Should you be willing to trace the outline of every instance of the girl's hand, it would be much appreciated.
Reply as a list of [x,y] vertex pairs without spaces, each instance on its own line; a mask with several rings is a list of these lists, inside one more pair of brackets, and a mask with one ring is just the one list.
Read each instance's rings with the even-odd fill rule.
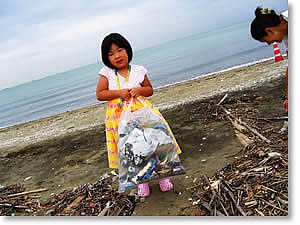
[[121,89],[120,92],[120,98],[121,98],[126,101],[127,101],[131,98],[130,89]]
[[141,90],[141,88],[140,87],[136,87],[136,88],[129,89],[129,91],[132,97],[137,97],[142,95]]

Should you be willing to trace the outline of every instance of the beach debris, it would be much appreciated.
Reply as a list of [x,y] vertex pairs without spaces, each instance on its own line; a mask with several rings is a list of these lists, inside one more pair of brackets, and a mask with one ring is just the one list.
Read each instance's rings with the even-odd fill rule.
[[287,129],[288,131],[288,122],[286,121],[284,121],[284,125],[283,126],[280,130],[279,132],[282,133],[286,131]]
[[236,135],[240,142],[246,147],[247,147],[253,143],[252,140],[247,137],[247,136],[240,132],[236,130],[235,131]]
[[[288,132],[279,132],[282,127],[282,121],[285,117],[275,115],[267,115],[271,118],[260,117],[254,103],[259,96],[251,95],[244,95],[240,97],[228,97],[221,103],[234,117],[245,122],[270,141],[270,144],[248,129],[240,129],[233,125],[237,131],[244,135],[246,141],[248,139],[252,142],[244,145],[238,154],[230,156],[234,161],[217,171],[213,176],[207,177],[203,175],[194,174],[184,182],[191,182],[191,187],[186,188],[181,197],[185,198],[188,206],[181,208],[177,215],[225,216],[288,216]],[[53,194],[50,201],[45,204],[41,203],[30,194],[7,198],[8,195],[25,192],[25,188],[20,184],[8,186],[0,186],[0,216],[31,215],[77,215],[81,216],[98,215],[102,212],[105,216],[120,215],[133,215],[135,203],[137,198],[136,189],[132,189],[131,196],[121,195],[112,187],[112,178],[117,177],[112,172],[102,176],[96,184],[88,184],[82,185],[70,191],[65,191],[59,194]],[[214,103],[210,101],[205,120],[216,119],[228,120],[228,116],[222,109]],[[187,208],[195,210],[191,213],[183,210]],[[237,120],[235,124],[242,125]],[[199,143],[199,147],[204,144]]]
[[199,204],[201,200],[199,199],[191,204],[196,205],[198,205]]
[[113,188],[112,183],[112,178],[110,177],[103,178],[103,175],[100,180],[93,184],[85,184],[73,189],[72,191],[67,192],[65,191],[59,194],[54,195],[50,201],[45,204],[46,207],[48,207],[47,215],[54,216],[128,216],[132,215],[137,199],[135,195],[126,195]]
[[102,180],[106,179],[110,177],[111,176],[106,173],[102,175],[102,177],[101,175],[99,179]]
[[[215,116],[224,119],[228,119],[232,124],[235,129],[238,138],[244,147],[237,156],[233,156],[234,161],[218,171],[213,176],[209,177],[201,175],[198,180],[198,184],[185,189],[191,193],[193,200],[193,205],[198,207],[197,212],[201,211],[201,215],[209,216],[288,216],[288,137],[287,133],[279,132],[282,126],[272,124],[272,121],[276,122],[282,120],[262,120],[257,116],[258,112],[257,107],[251,107],[252,103],[261,99],[257,96],[253,95],[244,95],[237,98],[232,97],[229,99],[224,97],[217,106]],[[218,112],[219,107],[222,111]],[[221,104],[227,104],[223,107]]]
[[[197,205],[209,215],[215,216],[219,215],[236,216],[240,215],[245,216],[275,216],[284,216],[288,215],[288,175],[287,166],[279,156],[275,157],[269,157],[264,166],[260,167],[256,154],[253,152],[252,157],[243,157],[239,160],[217,172],[215,176],[210,178],[203,176],[200,177],[201,180],[198,186],[188,190],[192,191],[192,196],[197,198]],[[236,168],[239,168],[240,172],[236,173]]]
[[228,96],[228,94],[225,94],[221,100],[217,103],[217,106],[221,105],[223,102]]
[[146,198],[144,197],[140,197],[139,201],[142,203],[144,203],[146,200]]
[[39,202],[39,200],[33,199],[29,194],[45,191],[48,189],[40,189],[29,191],[25,191],[24,186],[20,184],[11,185],[7,187],[2,187],[0,190],[0,216],[23,215],[35,215],[60,216],[130,216],[133,212],[137,199],[136,195],[128,195],[122,194],[112,187],[112,179],[108,177],[100,180],[93,184],[84,184],[70,191],[65,191],[59,194],[53,194],[48,202],[44,203]]
[[18,183],[19,184],[15,184],[7,186],[2,186],[0,190],[0,216],[14,216],[18,214],[25,215],[34,215],[34,213],[38,211],[40,207],[40,203],[39,200],[33,199],[27,195],[39,192],[44,191],[44,189],[41,189],[29,191],[25,192],[25,189],[23,185]]
[[118,175],[115,170],[112,170],[111,173],[112,175],[117,176],[118,176]]
[[30,176],[25,178],[24,177],[24,181],[27,181],[33,178]]
[[257,131],[257,130],[251,127],[246,123],[232,115],[226,108],[220,105],[218,106],[222,109],[223,109],[226,114],[228,118],[235,126],[235,127],[239,126],[238,130],[242,130],[247,129],[254,133],[256,135],[260,138],[268,143],[272,142]]
[[13,194],[8,195],[5,197],[10,198],[15,197],[22,196],[34,193],[43,192],[49,190],[45,188],[41,188],[41,189],[32,190],[32,191],[21,192]]

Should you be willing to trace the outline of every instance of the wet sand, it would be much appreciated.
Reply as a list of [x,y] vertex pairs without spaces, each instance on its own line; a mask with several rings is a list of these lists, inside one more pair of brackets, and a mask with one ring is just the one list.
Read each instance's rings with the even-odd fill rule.
[[[228,121],[218,120],[213,117],[214,112],[211,107],[211,102],[218,102],[226,92],[232,95],[241,95],[245,93],[255,93],[263,98],[258,98],[258,106],[265,115],[284,115],[282,104],[285,91],[285,72],[287,64],[287,58],[283,61],[275,63],[273,60],[195,80],[155,90],[154,95],[149,99],[161,112],[169,124],[183,152],[180,156],[182,163],[186,170],[186,174],[174,180],[174,190],[167,193],[161,193],[158,185],[154,183],[150,186],[152,195],[143,202],[138,203],[135,211],[137,216],[144,215],[178,215],[178,210],[186,205],[190,204],[187,188],[193,184],[193,179],[201,174],[211,176],[217,170],[234,160],[234,155],[241,150],[242,146],[235,136],[231,125]],[[70,190],[82,184],[96,182],[100,176],[111,171],[108,167],[105,140],[104,121],[105,103],[89,107],[7,128],[0,129],[0,185],[8,185],[16,183],[23,183],[27,190],[42,188],[48,188],[47,192],[41,193],[41,201],[49,200],[51,193],[59,193],[65,190]],[[25,177],[32,178],[24,182]]]

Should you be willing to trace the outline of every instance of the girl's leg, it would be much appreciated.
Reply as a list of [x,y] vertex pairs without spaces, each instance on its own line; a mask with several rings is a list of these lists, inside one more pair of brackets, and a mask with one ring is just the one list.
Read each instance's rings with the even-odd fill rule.
[[166,179],[161,179],[159,182],[160,187],[161,191],[166,192],[166,191],[170,191],[173,187],[173,185],[170,180],[170,178],[164,178]]
[[143,184],[138,184],[138,195],[141,197],[146,197],[150,195],[149,183],[141,183]]

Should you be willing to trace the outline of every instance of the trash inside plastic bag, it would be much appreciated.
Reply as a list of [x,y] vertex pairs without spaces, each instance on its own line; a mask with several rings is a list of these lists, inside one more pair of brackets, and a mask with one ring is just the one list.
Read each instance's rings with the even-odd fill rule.
[[162,117],[155,113],[151,107],[146,104],[139,97],[138,100],[144,104],[144,107],[132,112],[131,110],[132,100],[127,109],[123,111],[121,116],[118,131],[118,156],[119,178],[119,190],[123,191],[140,183],[148,182],[154,180],[186,173],[185,172],[177,153],[176,145]]

